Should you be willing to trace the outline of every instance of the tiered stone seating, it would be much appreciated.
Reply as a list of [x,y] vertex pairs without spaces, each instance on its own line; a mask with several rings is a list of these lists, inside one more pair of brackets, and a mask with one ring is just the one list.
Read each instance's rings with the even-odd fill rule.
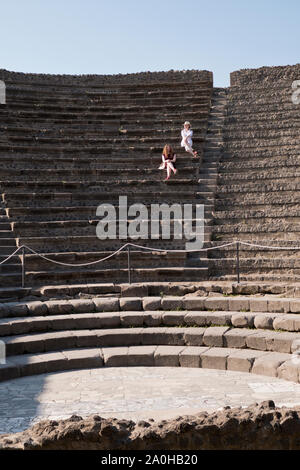
[[[121,246],[122,240],[99,240],[96,236],[96,207],[103,202],[118,204],[119,195],[128,195],[128,205],[135,203],[200,203],[209,201],[209,193],[199,188],[197,180],[201,158],[197,161],[180,150],[180,130],[184,120],[189,119],[193,125],[195,146],[202,158],[212,94],[212,73],[201,71],[134,74],[122,76],[84,76],[80,77],[20,74],[0,70],[0,78],[6,82],[7,104],[0,106],[0,153],[2,164],[0,179],[2,198],[0,261],[16,247],[24,244],[39,252],[49,254],[58,261],[69,263],[85,263],[102,258]],[[28,285],[36,285],[68,282],[127,281],[127,258],[125,253],[103,264],[76,268],[53,265],[33,255],[28,255],[26,264]],[[132,253],[132,273],[136,280],[198,280],[207,278],[207,266],[195,264],[182,254],[148,253],[135,249]],[[178,175],[165,184],[163,172],[158,171],[162,149],[165,143],[173,145],[178,155]],[[17,255],[0,268],[0,286],[20,284],[20,261]],[[141,244],[166,249],[183,249],[186,240],[137,240]],[[208,203],[206,213],[208,220],[211,209]]]
[[[231,74],[231,86],[227,91],[227,113],[224,128],[224,152],[219,166],[214,218],[213,239],[217,245],[225,241],[240,240],[268,246],[299,247],[299,192],[298,181],[300,160],[299,117],[299,105],[292,103],[292,83],[300,77],[300,65],[290,67],[269,67],[253,70],[242,70]],[[299,280],[300,270],[300,251],[273,251],[242,246],[240,254],[241,280],[270,279],[268,280]],[[223,250],[214,251],[209,262],[210,275],[220,279],[231,278],[235,271],[235,253],[236,247],[232,246]]]
[[294,353],[299,350],[300,334],[300,300],[292,298],[237,296],[201,297],[197,296],[175,297],[109,297],[85,299],[58,300],[46,302],[6,303],[0,306],[0,338],[6,344],[7,362],[0,366],[0,381],[22,376],[78,368],[121,366],[169,366],[198,367],[249,372],[300,382],[300,360]]

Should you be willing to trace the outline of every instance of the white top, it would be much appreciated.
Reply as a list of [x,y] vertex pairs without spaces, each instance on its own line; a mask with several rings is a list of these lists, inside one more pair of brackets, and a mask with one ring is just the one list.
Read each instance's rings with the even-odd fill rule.
[[181,144],[182,148],[183,147],[186,145],[183,139],[186,137],[187,137],[187,142],[191,147],[192,145],[192,140],[193,132],[190,128],[189,130],[183,129],[181,132],[182,139]]

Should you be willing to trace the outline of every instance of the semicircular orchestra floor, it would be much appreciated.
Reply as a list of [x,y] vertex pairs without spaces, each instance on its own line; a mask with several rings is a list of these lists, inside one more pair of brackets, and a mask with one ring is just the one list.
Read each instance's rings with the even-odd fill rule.
[[83,417],[93,414],[98,414],[104,417],[113,417],[129,419],[136,421],[143,419],[161,420],[203,411],[212,412],[225,406],[246,406],[271,398],[277,406],[296,406],[300,404],[300,385],[280,379],[245,373],[207,369],[156,367],[132,367],[128,368],[88,369],[31,376],[0,383],[0,433],[18,432],[43,419],[63,419],[75,414]]

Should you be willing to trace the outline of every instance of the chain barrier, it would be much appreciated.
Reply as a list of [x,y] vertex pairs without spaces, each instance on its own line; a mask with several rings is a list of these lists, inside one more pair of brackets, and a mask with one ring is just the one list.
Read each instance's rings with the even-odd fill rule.
[[84,267],[97,264],[112,258],[127,248],[128,266],[128,277],[129,285],[131,282],[131,266],[130,259],[131,247],[153,252],[176,253],[192,253],[215,250],[234,245],[236,245],[236,259],[237,263],[236,266],[237,282],[240,283],[240,274],[239,257],[240,245],[243,245],[251,247],[272,250],[300,250],[300,247],[283,247],[262,245],[241,241],[233,241],[220,245],[194,250],[173,250],[149,247],[128,242],[112,253],[105,257],[92,262],[76,264],[72,263],[67,263],[51,259],[49,257],[37,252],[31,248],[25,245],[22,245],[6,258],[0,262],[0,266],[5,263],[19,252],[21,251],[22,271],[22,287],[25,287],[25,260],[26,250],[31,253],[47,261],[58,265],[70,267]]

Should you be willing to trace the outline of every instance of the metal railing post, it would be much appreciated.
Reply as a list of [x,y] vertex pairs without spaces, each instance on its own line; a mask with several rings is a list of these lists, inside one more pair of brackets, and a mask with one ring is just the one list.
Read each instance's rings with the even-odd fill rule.
[[127,253],[128,257],[127,255],[128,261],[128,283],[131,284],[131,267],[130,250],[130,245],[128,245],[127,248]]
[[26,287],[25,286],[26,267],[25,262],[25,247],[22,247],[21,264],[22,262],[22,288]]
[[240,283],[240,273],[239,256],[239,242],[237,242],[236,245],[236,269],[237,279],[237,283]]

